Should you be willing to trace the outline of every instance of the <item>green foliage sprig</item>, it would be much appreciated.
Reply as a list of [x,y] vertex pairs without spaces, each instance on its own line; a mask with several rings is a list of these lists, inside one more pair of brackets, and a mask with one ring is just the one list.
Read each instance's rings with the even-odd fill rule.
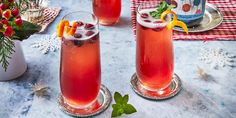
[[5,72],[9,64],[8,59],[12,58],[9,56],[14,52],[13,47],[14,49],[14,44],[12,40],[8,37],[5,37],[1,36],[0,39],[0,62],[2,65],[2,66],[5,70]]
[[9,64],[9,59],[11,59],[11,54],[15,53],[14,52],[14,44],[13,40],[22,40],[27,38],[34,33],[40,31],[41,27],[36,25],[22,20],[20,15],[20,11],[18,7],[19,7],[21,3],[17,3],[19,2],[27,1],[25,0],[20,0],[17,2],[15,0],[0,0],[0,63],[4,69],[6,71]]
[[129,97],[128,95],[124,95],[122,98],[122,96],[119,92],[115,92],[114,97],[116,104],[112,104],[113,111],[112,112],[112,117],[122,116],[120,115],[125,114],[131,114],[137,112],[137,111],[133,105],[129,104],[128,103]]
[[161,1],[163,2],[159,2],[161,3],[157,6],[156,11],[152,11],[149,13],[152,17],[156,19],[160,19],[161,14],[165,11],[168,10],[170,10],[176,6],[174,5],[168,5],[165,1]]

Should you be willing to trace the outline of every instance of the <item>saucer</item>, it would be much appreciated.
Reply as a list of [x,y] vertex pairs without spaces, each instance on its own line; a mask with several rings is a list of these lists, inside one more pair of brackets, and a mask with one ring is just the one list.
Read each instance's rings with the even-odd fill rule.
[[[200,23],[191,27],[188,27],[189,32],[202,32],[210,30],[215,28],[221,24],[223,20],[223,15],[219,9],[215,6],[211,4],[207,3],[206,6],[206,8],[205,13],[201,22],[198,22]],[[185,32],[182,28],[178,27],[174,27],[173,30],[183,32]]]
[[110,104],[112,100],[112,97],[110,91],[103,85],[101,85],[99,93],[97,100],[97,101],[90,106],[84,109],[79,109],[72,107],[66,103],[61,93],[59,96],[58,101],[59,107],[62,111],[71,116],[78,117],[88,117],[93,116],[99,114],[107,109]]
[[182,84],[180,78],[176,75],[178,74],[174,74],[172,80],[171,84],[166,88],[162,90],[156,91],[151,91],[147,89],[144,88],[138,80],[138,78],[136,74],[136,72],[132,77],[130,83],[131,81],[131,86],[135,93],[144,98],[154,100],[163,100],[168,99],[175,96],[176,95],[180,92],[182,88]]

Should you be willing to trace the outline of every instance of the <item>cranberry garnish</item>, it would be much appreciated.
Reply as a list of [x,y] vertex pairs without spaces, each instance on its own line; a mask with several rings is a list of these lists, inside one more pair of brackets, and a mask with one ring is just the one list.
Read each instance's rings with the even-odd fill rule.
[[90,36],[94,34],[96,32],[91,31],[87,31],[89,32],[86,32],[85,36],[86,34],[86,36]]
[[171,4],[175,6],[173,7],[176,8],[178,7],[178,5],[176,1],[171,1]]
[[143,18],[148,18],[149,15],[146,13],[142,13],[141,16]]
[[80,21],[76,22],[78,23],[78,27],[80,27],[84,25],[84,23]]
[[94,25],[92,24],[85,24],[85,29],[90,30],[94,29]]
[[144,22],[152,22],[149,20],[144,20]]
[[83,36],[79,33],[75,33],[74,36],[76,38],[81,38]]

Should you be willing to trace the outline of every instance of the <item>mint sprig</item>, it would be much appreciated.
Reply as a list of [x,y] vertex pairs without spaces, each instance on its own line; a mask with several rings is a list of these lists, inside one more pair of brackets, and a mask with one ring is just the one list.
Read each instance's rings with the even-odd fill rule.
[[119,92],[115,92],[114,95],[114,99],[116,103],[117,104],[112,104],[113,111],[112,112],[112,117],[122,116],[120,115],[125,114],[131,114],[137,112],[137,111],[133,105],[129,104],[128,103],[129,97],[128,95],[124,95],[122,98],[122,96]]
[[172,5],[168,5],[165,1],[161,1],[163,2],[159,2],[161,3],[157,6],[156,11],[152,11],[149,13],[152,17],[156,19],[160,19],[161,14],[165,11],[168,10],[170,10],[176,6],[171,4]]

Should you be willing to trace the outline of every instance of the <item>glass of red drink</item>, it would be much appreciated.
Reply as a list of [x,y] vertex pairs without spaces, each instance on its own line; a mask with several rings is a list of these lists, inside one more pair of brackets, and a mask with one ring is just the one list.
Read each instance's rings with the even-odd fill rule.
[[133,77],[132,82],[136,79],[137,84],[132,84],[134,89],[136,89],[136,93],[138,91],[141,96],[152,99],[165,99],[171,97],[179,91],[180,83],[178,76],[174,75],[174,57],[173,48],[172,33],[172,29],[168,29],[166,26],[171,19],[171,16],[167,16],[165,23],[159,19],[153,18],[150,14],[151,11],[155,11],[157,5],[149,4],[143,4],[138,7],[137,16],[136,49],[136,73]]
[[[68,21],[67,25],[63,26],[64,32],[62,37],[61,50],[60,76],[60,81],[61,95],[59,99],[59,103],[63,110],[72,115],[79,116],[89,116],[104,110],[102,105],[104,101],[105,96],[104,91],[110,93],[103,85],[101,88],[101,75],[100,52],[100,45],[98,23],[98,19],[92,14],[85,12],[79,11],[81,12],[73,12],[63,17],[63,21]],[[102,97],[104,98],[100,98],[98,96]],[[103,99],[102,101],[98,99]]]
[[118,22],[119,20],[120,15],[121,11],[121,0],[93,0],[93,10],[94,14],[98,17],[99,21],[100,24],[103,25],[112,25]]

